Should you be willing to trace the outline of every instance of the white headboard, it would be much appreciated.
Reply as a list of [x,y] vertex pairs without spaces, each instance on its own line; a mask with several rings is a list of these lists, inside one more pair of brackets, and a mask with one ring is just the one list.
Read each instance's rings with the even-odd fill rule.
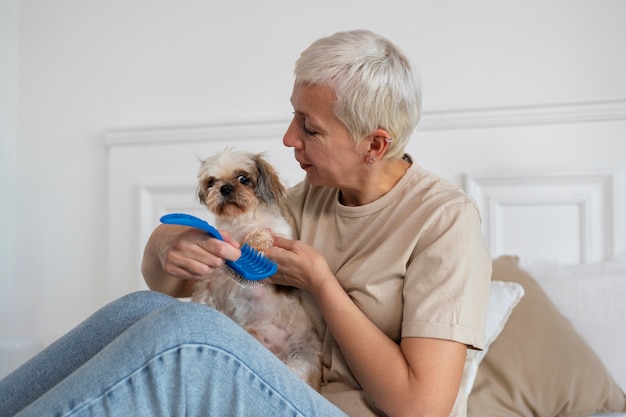
[[[435,112],[425,115],[407,149],[416,162],[463,187],[477,202],[483,217],[484,233],[493,255],[509,254],[550,258],[558,261],[583,263],[603,259],[625,251],[626,226],[623,219],[625,187],[622,177],[626,164],[626,101],[617,101],[520,108]],[[144,287],[139,267],[144,244],[162,214],[171,211],[186,211],[207,217],[208,213],[194,201],[198,158],[207,157],[228,146],[260,152],[264,150],[288,186],[303,179],[303,173],[294,161],[292,151],[282,146],[281,139],[289,120],[270,121],[136,128],[117,128],[106,131],[109,177],[109,224],[108,255],[109,299]]]

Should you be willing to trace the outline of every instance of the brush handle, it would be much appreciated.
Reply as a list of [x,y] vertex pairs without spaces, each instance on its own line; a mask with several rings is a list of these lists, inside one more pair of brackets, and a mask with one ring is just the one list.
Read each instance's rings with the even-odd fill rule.
[[222,241],[224,240],[222,236],[218,230],[205,221],[197,217],[188,214],[180,213],[175,213],[171,214],[168,214],[161,217],[160,221],[165,224],[171,224],[188,226],[197,228],[205,231],[215,238]]

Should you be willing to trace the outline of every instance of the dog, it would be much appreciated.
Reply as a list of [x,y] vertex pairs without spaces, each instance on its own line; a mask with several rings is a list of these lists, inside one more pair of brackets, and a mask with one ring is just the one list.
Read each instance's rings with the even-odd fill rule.
[[[298,290],[294,288],[269,284],[254,288],[244,288],[227,277],[227,273],[220,269],[216,269],[196,284],[191,301],[206,304],[224,313],[240,325],[280,359],[298,376],[318,391],[321,383],[321,342],[309,317],[302,306]],[[280,208],[286,196],[286,191],[276,171],[264,157],[262,153],[256,154],[228,148],[214,156],[202,161],[198,174],[198,199],[215,217],[215,225],[218,229],[226,231],[241,244],[246,243],[258,251],[263,252],[273,245],[272,234],[292,238],[292,229],[283,216]]]

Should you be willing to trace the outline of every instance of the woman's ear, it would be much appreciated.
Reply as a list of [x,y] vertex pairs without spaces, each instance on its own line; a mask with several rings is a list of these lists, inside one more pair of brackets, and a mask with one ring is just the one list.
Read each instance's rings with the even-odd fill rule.
[[373,155],[378,159],[379,159],[383,156],[385,151],[389,145],[393,140],[388,132],[384,129],[378,128],[373,132],[372,139],[370,145],[370,149]]

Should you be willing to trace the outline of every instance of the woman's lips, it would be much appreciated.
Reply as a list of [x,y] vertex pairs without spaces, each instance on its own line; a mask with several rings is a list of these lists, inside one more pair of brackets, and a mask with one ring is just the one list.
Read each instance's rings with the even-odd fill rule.
[[302,162],[298,160],[297,161],[300,165],[301,169],[305,170],[305,172],[308,168],[312,167],[312,164]]

